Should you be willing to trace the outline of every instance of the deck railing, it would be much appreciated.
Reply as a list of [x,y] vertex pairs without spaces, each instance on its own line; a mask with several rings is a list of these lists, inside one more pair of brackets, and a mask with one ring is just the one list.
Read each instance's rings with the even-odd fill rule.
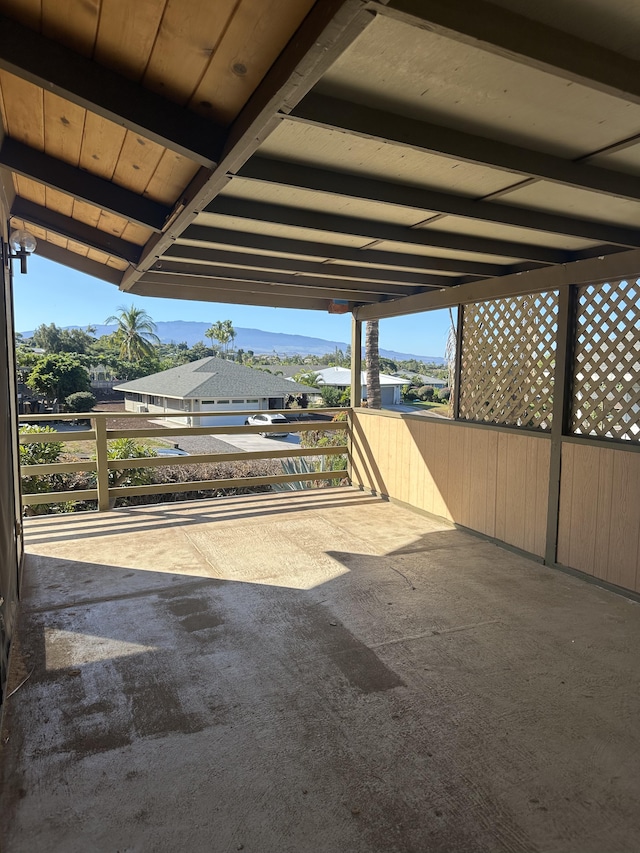
[[[148,420],[154,414],[125,412],[75,413],[19,416],[20,423],[45,425],[57,422],[90,421],[91,429],[20,434],[20,444],[92,441],[95,449],[91,459],[72,462],[59,462],[20,466],[22,477],[81,472],[96,473],[96,488],[22,494],[23,506],[72,502],[97,501],[98,511],[106,511],[113,507],[117,498],[139,495],[150,495],[201,490],[237,489],[319,481],[343,480],[349,476],[346,467],[335,470],[313,470],[264,476],[251,476],[226,479],[194,480],[126,486],[110,486],[109,475],[111,471],[256,460],[283,460],[302,457],[315,459],[349,454],[347,445],[306,448],[287,446],[271,450],[247,451],[238,450],[233,452],[109,459],[109,440],[127,438],[142,442],[147,438],[282,433],[282,426],[274,425],[164,426],[139,428],[115,429],[108,426],[109,419]],[[348,429],[348,422],[309,418],[319,416],[324,417],[347,411],[343,407],[307,410],[269,410],[269,414],[282,413],[290,419],[286,429],[291,433],[320,430],[326,433]],[[245,417],[265,411],[253,410],[238,412],[206,412],[205,417]],[[185,419],[185,412],[157,414],[158,420]],[[198,413],[190,413],[190,417],[198,417]],[[306,420],[290,420],[294,417]]]

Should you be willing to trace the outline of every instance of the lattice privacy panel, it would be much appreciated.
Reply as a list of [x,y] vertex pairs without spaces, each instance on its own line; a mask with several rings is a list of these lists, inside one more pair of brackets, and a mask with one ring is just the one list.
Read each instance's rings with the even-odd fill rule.
[[459,417],[466,420],[550,430],[552,415],[553,393],[553,374],[556,346],[558,294],[554,291],[471,304],[464,306]]
[[637,280],[584,286],[579,289],[576,323],[571,427],[574,434],[623,439],[640,442],[640,287]]

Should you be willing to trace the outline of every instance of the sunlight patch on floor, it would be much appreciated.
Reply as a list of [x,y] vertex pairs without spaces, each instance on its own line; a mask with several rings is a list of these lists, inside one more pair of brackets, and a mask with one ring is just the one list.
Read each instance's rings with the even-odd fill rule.
[[61,670],[113,659],[125,657],[155,650],[155,647],[111,638],[47,627],[45,631],[45,645],[46,667],[48,671]]

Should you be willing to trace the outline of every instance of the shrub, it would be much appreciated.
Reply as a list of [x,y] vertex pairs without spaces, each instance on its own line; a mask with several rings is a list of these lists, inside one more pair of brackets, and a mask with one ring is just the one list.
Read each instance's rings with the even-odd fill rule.
[[68,412],[86,413],[91,411],[96,402],[96,399],[92,392],[84,391],[79,391],[68,396],[65,401],[65,407]]
[[[19,445],[20,465],[40,465],[57,463],[63,450],[63,442],[36,442]],[[57,486],[63,482],[63,477],[58,474],[49,474],[47,475],[31,475],[22,477],[22,490],[24,494],[37,494],[55,491]],[[56,511],[55,505],[47,504],[38,504],[25,507],[25,513],[29,515],[44,514]],[[54,429],[48,426],[24,425],[20,427],[20,434],[32,434],[57,433]]]
[[340,400],[343,392],[332,386],[325,386],[321,388],[321,396],[324,406],[331,408],[341,406]]

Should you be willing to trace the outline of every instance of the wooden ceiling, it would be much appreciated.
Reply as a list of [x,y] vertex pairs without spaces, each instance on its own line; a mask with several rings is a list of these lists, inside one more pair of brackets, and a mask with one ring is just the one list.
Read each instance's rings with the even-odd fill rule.
[[0,165],[10,178],[12,225],[28,227],[39,240],[38,253],[111,282],[132,293],[191,299],[326,310],[338,301],[366,319],[522,289],[542,289],[562,271],[599,278],[639,269],[640,247],[640,13],[632,0],[537,0],[497,0],[194,0],[0,0],[0,108],[3,126]]

